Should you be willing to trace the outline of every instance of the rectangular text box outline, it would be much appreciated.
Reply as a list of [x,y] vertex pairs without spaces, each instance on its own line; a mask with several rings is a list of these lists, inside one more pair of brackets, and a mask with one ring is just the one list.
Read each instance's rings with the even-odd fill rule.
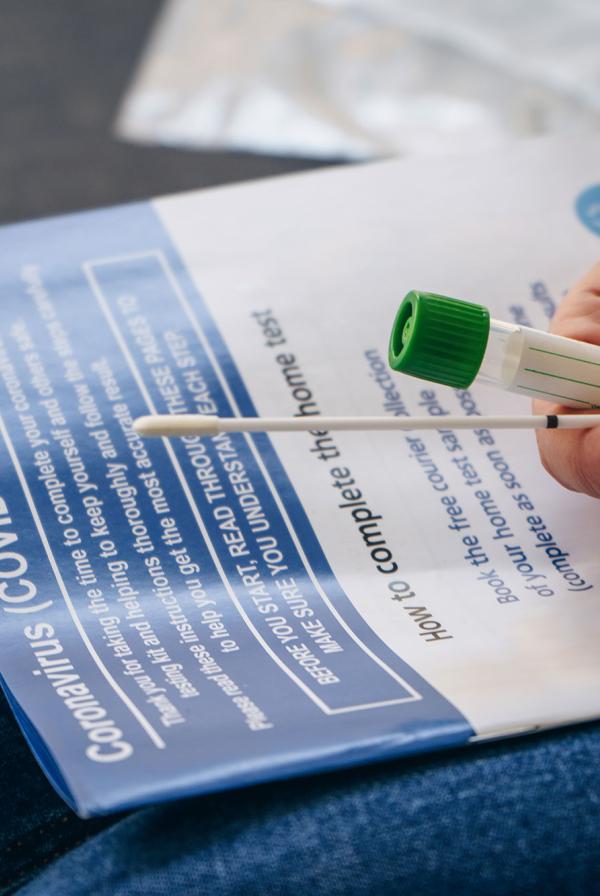
[[[282,669],[326,714],[342,713],[418,701],[422,699],[421,695],[362,642],[341,616],[321,587],[269,474],[252,440],[246,437],[252,453],[273,496],[294,543],[317,592],[334,617],[362,651],[405,689],[411,696],[344,707],[331,708],[307,687],[270,647],[255,628],[239,602],[221,564],[213,544],[207,532],[183,471],[167,439],[163,440],[172,464],[202,535],[208,546],[212,558],[232,600],[246,624],[263,648]],[[104,258],[94,259],[83,262],[84,273],[118,343],[149,410],[153,413],[157,411],[143,379],[103,294],[102,289],[93,271],[93,267],[117,264],[148,257],[157,259],[163,272],[209,359],[229,400],[239,416],[239,407],[213,351],[162,250],[152,249],[145,251]]]

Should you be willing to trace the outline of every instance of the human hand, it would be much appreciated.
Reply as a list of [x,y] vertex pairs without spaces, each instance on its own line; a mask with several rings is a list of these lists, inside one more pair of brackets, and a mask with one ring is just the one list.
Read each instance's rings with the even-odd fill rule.
[[[566,488],[600,498],[600,426],[589,429],[573,430],[538,430],[536,434],[543,467]],[[559,307],[552,321],[550,329],[554,334],[600,345],[600,263],[598,263],[572,288]],[[545,401],[535,400],[534,405],[534,414],[578,413],[578,411]],[[598,368],[598,381],[600,385],[600,368]]]

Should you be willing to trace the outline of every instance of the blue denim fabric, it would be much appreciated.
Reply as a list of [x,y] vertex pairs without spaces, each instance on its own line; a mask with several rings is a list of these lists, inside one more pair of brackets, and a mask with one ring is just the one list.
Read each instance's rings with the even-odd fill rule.
[[28,880],[51,861],[114,822],[116,818],[94,819],[91,824],[76,817],[52,789],[31,753],[8,705],[0,692],[0,896],[14,892],[15,888]]
[[532,737],[300,780],[290,781],[143,810],[124,818],[54,863],[20,891],[21,896],[90,896],[188,896],[195,893],[216,896],[328,896],[389,893],[410,896],[556,894],[600,894],[600,723]]

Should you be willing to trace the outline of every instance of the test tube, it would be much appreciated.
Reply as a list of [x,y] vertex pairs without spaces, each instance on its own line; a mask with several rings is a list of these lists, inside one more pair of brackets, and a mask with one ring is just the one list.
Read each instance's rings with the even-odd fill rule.
[[600,347],[528,327],[496,320],[490,317],[488,309],[483,306],[432,293],[410,291],[401,304],[393,324],[389,347],[389,363],[393,369],[419,378],[460,389],[468,389],[474,382],[491,385],[523,395],[545,399],[564,406],[583,409],[600,408]]

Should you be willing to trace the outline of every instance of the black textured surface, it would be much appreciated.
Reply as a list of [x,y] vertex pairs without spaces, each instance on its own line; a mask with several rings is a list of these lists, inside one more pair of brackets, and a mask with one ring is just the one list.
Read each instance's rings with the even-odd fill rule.
[[132,145],[115,140],[110,132],[119,103],[160,5],[159,0],[0,0],[0,223],[147,197],[155,195],[315,167],[314,162],[266,157],[241,153],[203,153]]
[[[133,200],[155,195],[315,167],[314,163],[241,154],[201,153],[129,145],[114,139],[110,130],[122,95],[160,4],[159,0],[0,0],[0,223]],[[3,802],[0,817],[0,894],[10,893],[53,859],[114,820],[82,821],[73,815],[53,791],[31,755],[3,698],[0,696],[0,792]]]

